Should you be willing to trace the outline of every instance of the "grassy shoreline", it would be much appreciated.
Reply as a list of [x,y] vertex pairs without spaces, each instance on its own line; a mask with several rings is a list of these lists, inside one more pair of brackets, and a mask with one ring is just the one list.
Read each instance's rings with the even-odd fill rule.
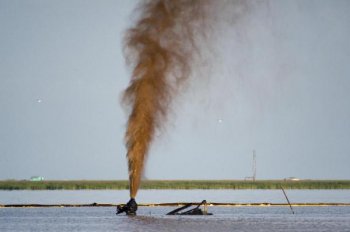
[[[350,180],[302,180],[298,181],[272,180],[258,180],[254,182],[253,181],[235,180],[144,180],[141,185],[141,189],[280,189],[281,186],[286,189],[350,189]],[[53,181],[40,181],[36,182],[32,181],[27,181],[5,180],[0,182],[0,190],[85,190],[127,190],[129,186],[127,180],[116,180],[112,181],[106,180],[71,180],[61,181],[57,180]]]

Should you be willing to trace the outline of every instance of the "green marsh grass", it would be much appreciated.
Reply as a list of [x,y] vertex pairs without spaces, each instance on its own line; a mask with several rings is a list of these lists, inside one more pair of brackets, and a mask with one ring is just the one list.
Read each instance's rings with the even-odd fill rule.
[[[233,180],[144,180],[141,185],[141,189],[280,189],[281,186],[286,189],[350,189],[350,180],[302,180],[298,181],[282,180],[259,180],[255,181]],[[129,188],[128,181],[126,180],[85,180],[49,181],[28,181],[24,180],[20,181],[14,180],[5,180],[0,182],[0,190],[81,190],[85,189],[96,190],[101,190],[105,189],[114,190],[125,190]]]

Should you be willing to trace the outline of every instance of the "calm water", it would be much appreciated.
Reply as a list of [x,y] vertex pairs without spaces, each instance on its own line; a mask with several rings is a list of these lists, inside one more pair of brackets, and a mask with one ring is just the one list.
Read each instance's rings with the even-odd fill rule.
[[[238,203],[264,202],[275,203],[286,203],[286,200],[281,190],[139,190],[137,200],[140,203],[152,203],[183,202],[198,202],[204,199],[209,202]],[[113,203],[117,204],[129,201],[129,192],[126,190],[60,190],[49,191],[41,190],[39,191],[0,191],[0,204],[28,204],[32,203],[45,204],[58,204],[62,203],[73,204],[87,204],[95,202],[100,203]],[[285,190],[291,202],[299,203],[308,202],[316,203],[321,202],[350,203],[350,190]]]
[[[295,214],[293,215],[288,207],[209,207],[209,212],[214,213],[214,216],[165,216],[165,214],[175,208],[169,207],[140,207],[136,217],[119,216],[115,215],[115,207],[98,207],[85,208],[0,208],[0,231],[58,231],[62,232],[79,231],[140,231],[144,232],[153,231],[265,231],[278,231],[350,231],[350,207],[294,207]],[[140,191],[138,201],[143,203],[154,202],[198,201],[205,199],[211,202],[263,202],[286,203],[282,191],[270,190],[204,190],[175,191],[171,190],[151,190],[149,191]],[[45,204],[52,203],[90,203],[94,202],[103,203],[125,203],[128,199],[128,191],[87,191],[0,191],[0,204],[37,203]],[[292,202],[350,202],[350,190],[308,190],[288,190],[287,194]]]

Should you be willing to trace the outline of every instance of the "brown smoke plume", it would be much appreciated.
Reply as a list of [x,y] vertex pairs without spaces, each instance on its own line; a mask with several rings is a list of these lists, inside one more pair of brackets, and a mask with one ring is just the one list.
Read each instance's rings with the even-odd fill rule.
[[208,0],[152,0],[141,3],[141,12],[139,20],[133,28],[129,29],[126,35],[125,44],[127,59],[133,67],[132,78],[129,86],[124,93],[124,101],[131,106],[131,112],[129,118],[125,137],[126,143],[129,173],[130,191],[130,197],[135,198],[139,187],[144,167],[144,163],[156,130],[160,128],[166,117],[171,98],[179,84],[185,80],[189,76],[194,55],[197,49],[197,45],[195,44],[196,36],[204,31],[204,25],[205,13],[208,4]]

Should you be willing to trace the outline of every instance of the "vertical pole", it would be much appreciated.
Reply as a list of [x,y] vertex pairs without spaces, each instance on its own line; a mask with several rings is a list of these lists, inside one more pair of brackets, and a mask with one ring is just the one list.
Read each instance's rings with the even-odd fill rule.
[[206,215],[207,215],[208,210],[207,203],[204,199],[204,201],[203,204],[204,202],[203,209],[203,214]]
[[253,167],[252,165],[253,176],[252,176],[254,183],[256,179],[256,152],[254,148],[253,153]]
[[294,212],[290,202],[285,192],[285,191],[282,186],[280,186],[288,203],[293,214],[294,214]]

